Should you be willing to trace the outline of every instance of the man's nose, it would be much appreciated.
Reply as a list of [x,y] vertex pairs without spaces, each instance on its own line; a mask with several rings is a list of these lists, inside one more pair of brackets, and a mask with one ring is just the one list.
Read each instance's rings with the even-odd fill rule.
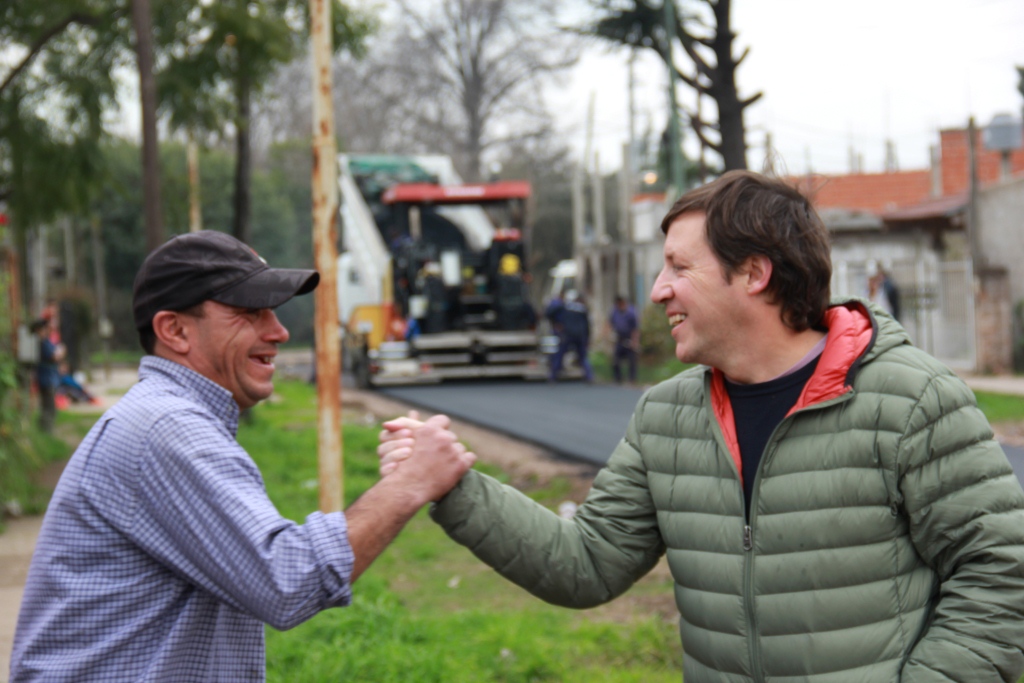
[[265,328],[263,336],[265,340],[277,343],[286,343],[290,337],[288,330],[281,324],[274,311],[270,309],[266,309],[264,316],[264,320]]
[[652,287],[650,295],[650,300],[657,305],[661,303],[671,296],[671,289],[663,280],[663,270],[657,277]]

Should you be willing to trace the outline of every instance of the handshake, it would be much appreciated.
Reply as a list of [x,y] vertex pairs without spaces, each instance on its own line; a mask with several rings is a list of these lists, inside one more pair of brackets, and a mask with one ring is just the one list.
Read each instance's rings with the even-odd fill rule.
[[427,501],[437,501],[451,490],[476,461],[476,455],[465,448],[450,429],[451,421],[446,415],[436,415],[423,422],[416,411],[412,411],[405,417],[400,417],[384,423],[377,452],[380,459],[380,477],[407,479],[411,486],[421,490]]

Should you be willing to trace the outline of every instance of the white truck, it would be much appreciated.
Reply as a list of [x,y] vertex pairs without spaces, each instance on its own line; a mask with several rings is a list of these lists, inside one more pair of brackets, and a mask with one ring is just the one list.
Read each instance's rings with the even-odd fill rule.
[[545,378],[548,367],[537,330],[537,316],[528,299],[526,263],[522,235],[530,186],[524,182],[462,184],[448,156],[340,155],[339,174],[344,251],[339,258],[338,283],[345,359],[359,386],[432,382],[455,378],[494,377]]

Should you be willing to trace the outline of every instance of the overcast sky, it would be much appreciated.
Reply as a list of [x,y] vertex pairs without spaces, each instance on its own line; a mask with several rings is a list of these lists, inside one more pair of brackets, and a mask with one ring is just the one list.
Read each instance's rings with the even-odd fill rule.
[[[996,113],[1010,113],[1019,119],[1024,101],[1017,89],[1018,75],[1014,65],[1024,66],[1024,0],[772,0],[733,0],[733,27],[737,31],[736,54],[749,45],[751,53],[737,73],[742,96],[762,90],[764,97],[746,111],[750,168],[761,168],[766,131],[790,173],[806,173],[809,162],[814,172],[847,173],[850,145],[862,156],[864,172],[882,172],[886,138],[894,140],[900,169],[926,168],[929,146],[938,142],[938,129],[964,126],[971,114],[979,125],[988,124]],[[594,143],[606,171],[619,166],[621,146],[628,136],[628,51],[608,51],[597,46],[588,49],[565,89],[552,93],[550,101],[576,150],[583,153],[588,102],[592,92],[596,102]],[[650,54],[643,54],[636,62],[635,74],[638,129],[651,119],[659,133],[664,122],[666,96],[664,67]],[[681,101],[691,100],[689,90],[680,86]],[[687,149],[696,149],[691,138]],[[704,108],[714,110],[708,99]]]

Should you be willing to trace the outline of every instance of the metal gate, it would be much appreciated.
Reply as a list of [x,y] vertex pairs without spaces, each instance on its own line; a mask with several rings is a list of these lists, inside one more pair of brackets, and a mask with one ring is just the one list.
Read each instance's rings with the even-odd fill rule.
[[[899,321],[907,331],[914,344],[956,370],[973,371],[976,365],[973,271],[971,261],[894,261],[886,270],[899,289],[901,309]],[[834,295],[867,297],[868,287],[867,262],[840,261],[833,264],[832,291]]]

